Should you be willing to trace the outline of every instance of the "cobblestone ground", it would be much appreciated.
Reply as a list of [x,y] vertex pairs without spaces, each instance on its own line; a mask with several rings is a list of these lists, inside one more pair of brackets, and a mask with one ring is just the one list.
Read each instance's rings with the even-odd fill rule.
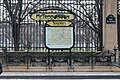
[[[120,80],[119,77],[120,79],[119,75],[120,77],[120,72],[3,72],[0,77],[0,80],[57,80],[61,80],[61,79],[60,76],[63,76],[64,76],[64,77],[62,77],[62,80],[115,80]],[[85,77],[80,79],[79,78],[73,79],[72,79],[72,75],[74,77],[75,75],[75,77],[79,76],[83,76]],[[93,76],[93,79],[86,78],[86,79],[84,78],[86,77],[88,76]],[[40,77],[41,76],[45,76],[45,78],[43,79],[39,79]],[[65,79],[66,78],[63,78],[66,76],[71,76],[71,78],[69,77]],[[22,76],[26,76],[24,78],[18,79]],[[56,78],[53,78],[55,76],[59,76],[58,78],[54,79]],[[51,76],[53,77],[49,79],[50,78],[46,76]],[[99,78],[94,78],[97,76],[101,77]],[[109,76],[109,78],[104,78],[107,76]],[[18,76],[17,79],[16,78],[15,76]],[[33,76],[35,78],[30,78]],[[9,75],[10,78],[8,78]],[[111,77],[112,76],[114,77]],[[36,78],[37,77],[39,78]]]

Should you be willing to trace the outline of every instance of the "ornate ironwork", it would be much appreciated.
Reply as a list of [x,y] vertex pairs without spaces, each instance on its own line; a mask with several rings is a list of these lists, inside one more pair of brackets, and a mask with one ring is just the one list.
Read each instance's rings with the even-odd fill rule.
[[0,48],[5,47],[9,50],[24,50],[26,49],[43,51],[45,50],[44,39],[44,23],[45,25],[46,21],[33,21],[29,16],[30,12],[32,12],[36,10],[44,9],[48,9],[49,10],[48,12],[52,12],[52,10],[50,11],[49,9],[61,8],[59,9],[61,9],[70,11],[74,13],[76,17],[73,21],[75,25],[75,44],[74,48],[76,48],[80,50],[101,50],[102,48],[102,18],[102,0],[80,0],[45,0],[47,1],[41,0],[23,0],[20,5],[20,2],[18,2],[22,0],[7,1],[9,0],[1,0],[0,5],[0,17],[1,15],[0,24]]
[[[29,63],[33,65],[33,67],[35,62],[44,62],[46,66],[46,63],[51,63],[48,65],[53,65],[54,62],[60,62],[58,63],[65,62],[69,64],[67,65],[73,65],[74,61],[78,62],[82,60],[89,63],[90,59],[91,55],[89,54],[86,58],[90,58],[85,60],[86,56],[80,55],[76,57],[74,54],[76,51],[79,55],[80,52],[94,53],[95,51],[102,50],[102,24],[102,1],[104,0],[1,0],[0,3],[0,49],[6,48],[8,52],[8,57],[9,61],[17,61],[16,59],[16,58],[20,59],[18,61],[27,64],[29,67]],[[65,50],[62,51],[60,50],[51,51],[53,52],[51,55],[47,54],[47,50],[45,46],[44,25],[45,27],[46,20],[42,20],[36,21],[31,19],[30,16],[31,12],[33,12],[42,9],[46,9],[48,13],[51,12],[55,12],[56,9],[59,9],[56,12],[62,13],[63,11],[65,13],[70,12],[74,13],[75,17],[75,19],[71,21],[74,23],[75,27],[75,44],[71,51],[71,54],[66,56],[67,55],[62,55],[56,56],[53,54],[54,52],[57,53],[62,52],[59,54],[65,53],[69,53],[69,51]],[[22,53],[24,52],[26,54],[14,54],[12,57],[11,53]],[[32,53],[39,53],[39,55],[37,54],[32,54],[31,56],[32,51],[35,51]],[[26,48],[30,52],[25,52]],[[41,58],[41,61],[37,60],[37,58]],[[24,51],[22,52],[13,52],[15,51]],[[49,58],[48,62],[44,60]],[[42,57],[41,55],[44,53]],[[17,58],[20,57],[21,59]],[[30,57],[32,56],[33,58]],[[57,57],[58,59],[55,58]]]

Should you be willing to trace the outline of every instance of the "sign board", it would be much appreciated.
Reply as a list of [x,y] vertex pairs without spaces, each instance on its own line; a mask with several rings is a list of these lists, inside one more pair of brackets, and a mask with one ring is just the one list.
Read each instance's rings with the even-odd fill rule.
[[32,12],[30,15],[31,19],[38,21],[46,21],[45,28],[45,46],[49,49],[71,49],[74,45],[74,27],[72,23],[72,22],[69,21],[74,20],[75,16],[74,13],[68,10],[58,9],[60,8],[53,9],[55,8],[51,9],[47,8],[49,9],[42,9],[38,11]]
[[43,12],[39,13],[41,12],[36,12],[34,13],[33,13],[30,15],[31,19],[36,20],[73,20],[74,19],[74,15],[69,13],[64,13],[52,12],[53,13],[45,12],[47,13]]
[[46,30],[46,36],[45,34],[46,38],[46,44],[45,42],[46,46],[47,47],[51,49],[68,49],[72,47],[74,43],[73,36],[73,27],[46,27],[45,32]]
[[50,21],[46,23],[49,25],[52,26],[70,26],[72,23],[69,21]]
[[116,22],[116,17],[113,16],[115,15],[109,14],[106,18],[106,23],[109,24],[115,24]]

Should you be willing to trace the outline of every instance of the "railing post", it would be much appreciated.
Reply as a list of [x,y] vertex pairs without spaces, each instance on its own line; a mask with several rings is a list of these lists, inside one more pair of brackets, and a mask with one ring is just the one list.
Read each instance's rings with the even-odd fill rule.
[[7,57],[8,53],[7,55],[7,49],[6,46],[3,50],[4,58],[4,66],[8,66],[7,59],[8,55]]
[[94,58],[93,60],[94,56],[94,55],[92,51],[91,52],[91,67],[93,70],[94,66],[93,68]]
[[117,50],[115,46],[113,50],[114,50],[114,60],[112,64],[112,65],[120,68],[120,66],[117,62],[116,60],[116,56]]
[[115,46],[113,50],[114,50],[114,62],[117,63],[116,60],[116,56],[117,50]]
[[48,68],[51,69],[51,56],[49,48],[48,51]]
[[30,51],[26,50],[25,50],[27,54],[26,56],[27,60],[26,62],[27,66],[26,64],[27,70],[29,67],[29,62],[28,58],[29,56],[28,52]]
[[72,55],[71,48],[69,54],[70,54],[69,57],[69,68],[73,69],[74,68],[73,65],[72,61],[73,57]]

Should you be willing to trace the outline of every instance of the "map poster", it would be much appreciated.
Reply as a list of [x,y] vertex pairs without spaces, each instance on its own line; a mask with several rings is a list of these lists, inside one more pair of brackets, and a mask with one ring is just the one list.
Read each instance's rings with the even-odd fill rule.
[[73,39],[74,41],[73,36],[73,27],[68,27],[70,26],[64,27],[59,26],[55,27],[47,27],[45,28],[46,32],[45,34],[46,38],[46,42],[45,43],[48,48],[53,49],[66,49],[67,47],[67,49],[72,47],[73,45]]

